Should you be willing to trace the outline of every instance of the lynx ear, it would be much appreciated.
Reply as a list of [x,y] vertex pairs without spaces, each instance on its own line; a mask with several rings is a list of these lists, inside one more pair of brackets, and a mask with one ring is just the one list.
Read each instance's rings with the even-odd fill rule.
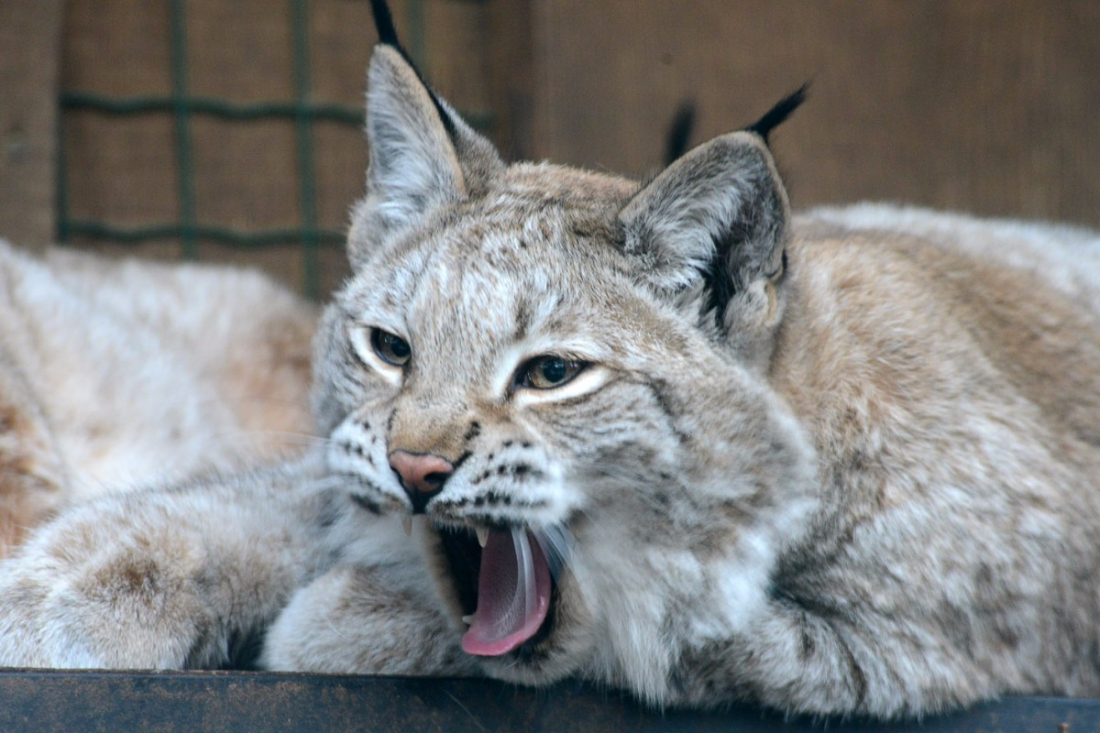
[[624,206],[619,215],[624,226],[626,252],[639,258],[640,277],[659,293],[678,300],[706,317],[705,327],[717,326],[720,337],[747,347],[770,333],[781,317],[782,302],[777,289],[784,263],[784,247],[789,217],[788,198],[765,142],[757,132],[738,132],[721,136],[688,152],[645,186]]
[[381,217],[377,224],[383,231],[400,227],[408,220],[418,217],[426,208],[461,197],[465,192],[462,172],[441,111],[435,105],[428,90],[397,50],[389,46],[379,46],[375,51],[369,68],[367,106],[367,132],[369,144],[368,196],[378,201]]
[[354,267],[359,267],[379,244],[419,222],[434,209],[461,199],[483,188],[503,165],[493,146],[469,127],[453,110],[428,87],[399,45],[385,3],[374,2],[381,42],[374,50],[368,73],[367,115],[366,126],[370,155],[367,179],[367,195],[353,213],[352,230],[349,235],[349,256]]

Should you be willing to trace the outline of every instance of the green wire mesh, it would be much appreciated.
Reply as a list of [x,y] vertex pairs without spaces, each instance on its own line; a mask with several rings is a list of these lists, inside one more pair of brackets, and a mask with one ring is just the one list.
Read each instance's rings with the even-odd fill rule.
[[[302,293],[315,299],[325,294],[320,292],[319,245],[342,245],[344,233],[319,227],[313,125],[325,121],[358,129],[363,125],[362,109],[311,101],[309,30],[310,13],[308,0],[288,0],[291,24],[293,100],[239,104],[223,99],[194,96],[189,94],[186,25],[186,0],[170,0],[169,36],[171,91],[168,97],[148,96],[113,97],[76,90],[60,90],[62,124],[58,126],[56,193],[58,242],[65,242],[76,236],[116,243],[133,244],[156,239],[178,238],[182,259],[197,260],[200,240],[241,248],[297,243],[302,251]],[[110,222],[72,217],[63,125],[65,111],[88,110],[119,116],[172,114],[179,220],[140,226],[117,226]],[[293,123],[297,169],[297,196],[300,215],[298,227],[245,230],[200,222],[196,213],[195,176],[192,153],[191,121],[194,116],[207,116],[244,123],[279,118]],[[407,44],[411,55],[422,68],[426,68],[425,0],[410,0],[405,4]],[[488,131],[494,122],[489,114],[464,112],[463,117],[476,129]]]
[[[198,240],[209,240],[230,246],[249,247],[298,242],[303,252],[303,291],[308,297],[319,298],[318,245],[342,243],[344,233],[318,228],[313,131],[314,121],[328,121],[357,128],[362,125],[362,110],[330,104],[316,104],[310,101],[310,57],[308,41],[309,0],[288,0],[292,25],[293,101],[240,105],[224,100],[189,96],[185,0],[170,0],[170,30],[171,95],[167,97],[110,97],[69,90],[60,92],[61,111],[87,109],[115,115],[173,114],[174,138],[179,221],[136,227],[119,227],[107,222],[72,218],[70,212],[64,137],[59,127],[57,188],[57,239],[63,243],[76,235],[119,243],[136,243],[152,239],[179,238],[182,259],[196,260]],[[196,114],[243,122],[277,118],[294,121],[298,178],[299,227],[245,231],[222,226],[207,225],[197,220],[195,198],[195,173],[192,162],[191,119]],[[415,1],[410,7],[410,21],[422,22],[422,13]],[[422,29],[412,35],[422,39]]]

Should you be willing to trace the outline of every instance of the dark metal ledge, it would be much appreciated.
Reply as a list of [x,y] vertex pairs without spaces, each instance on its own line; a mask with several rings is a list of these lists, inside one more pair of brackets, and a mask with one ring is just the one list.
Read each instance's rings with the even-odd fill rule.
[[231,672],[173,673],[9,671],[0,671],[0,731],[11,733],[50,731],[239,731],[244,732],[271,731],[317,733],[328,731],[444,731],[451,733],[494,731],[564,732],[601,731],[787,731],[882,730],[933,733],[964,731],[1050,733],[1100,731],[1100,700],[1033,698],[1010,698],[961,713],[902,724],[888,724],[792,719],[746,706],[719,713],[647,710],[622,695],[569,684],[537,691],[481,680],[444,680]]

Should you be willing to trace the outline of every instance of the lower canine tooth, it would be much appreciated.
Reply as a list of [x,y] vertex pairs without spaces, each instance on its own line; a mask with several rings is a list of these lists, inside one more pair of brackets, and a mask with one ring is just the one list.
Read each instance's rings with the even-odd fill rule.
[[489,535],[489,529],[484,527],[476,527],[475,529],[477,536],[479,544],[483,549],[486,546]]
[[474,615],[473,614],[467,615],[461,618],[462,622],[468,625],[472,625],[474,621]]

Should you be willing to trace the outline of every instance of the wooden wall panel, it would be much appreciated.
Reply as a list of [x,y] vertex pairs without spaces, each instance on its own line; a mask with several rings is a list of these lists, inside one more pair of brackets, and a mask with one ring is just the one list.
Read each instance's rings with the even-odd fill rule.
[[[66,111],[64,126],[70,213],[76,218],[132,228],[180,220],[180,192],[174,119],[168,112],[126,117],[84,108]],[[300,149],[294,119],[231,120],[195,113],[189,122],[195,215],[198,224],[244,232],[297,228],[302,222]],[[188,94],[238,105],[291,102],[295,95],[291,4],[266,0],[189,0],[185,3],[186,67]],[[135,4],[127,0],[70,0],[67,6],[62,61],[61,88],[113,98],[166,97],[171,93],[170,5],[164,0]],[[508,76],[492,74],[485,24],[506,5],[447,0],[393,0],[394,18],[412,53],[423,62],[425,74],[447,91],[448,99],[475,119],[488,121],[490,135],[511,129],[493,111],[494,81]],[[362,111],[367,65],[375,38],[369,3],[344,0],[311,0],[306,7],[310,101]],[[348,207],[364,192],[367,147],[360,126],[318,119],[312,126],[314,203],[319,228],[340,232],[346,227]],[[197,243],[199,259],[215,262],[252,262],[298,288],[306,271],[301,248],[296,242],[250,248],[201,240]],[[172,238],[135,244],[77,236],[71,244],[105,253],[177,259],[181,248]],[[329,243],[318,249],[320,295],[339,285],[348,272],[342,246]],[[515,39],[503,32],[494,37]]]
[[26,247],[39,248],[48,243],[54,235],[54,177],[56,142],[56,95],[62,7],[62,0],[37,0],[33,2],[8,2],[0,2],[0,235]]
[[698,104],[697,141],[750,123],[783,94],[812,79],[811,101],[774,138],[796,205],[869,199],[894,199],[988,214],[1052,218],[1100,225],[1100,41],[1100,3],[1074,0],[1054,4],[1011,0],[928,0],[918,3],[853,0],[684,0],[533,0],[535,156],[644,175],[659,164],[666,128],[676,106],[686,98]]
[[[810,101],[773,139],[796,206],[886,198],[986,214],[1051,218],[1100,226],[1100,42],[1100,2],[1079,0],[1048,4],[1019,0],[925,0],[918,3],[821,0],[394,0],[395,19],[411,50],[424,61],[426,75],[457,108],[472,112],[508,158],[549,159],[643,176],[659,167],[668,126],[678,104],[689,98],[698,106],[695,142],[746,124],[806,79],[814,81]],[[41,33],[60,24],[60,0],[0,4],[0,144],[0,234],[31,244],[43,243],[53,233],[55,70],[60,58],[62,88],[111,96],[166,95],[170,89],[167,1],[71,0],[66,4],[62,47]],[[129,227],[170,220],[179,215],[171,117],[118,118],[87,110],[69,110],[65,127],[72,214]],[[253,125],[195,117],[193,121],[197,214],[205,224],[250,227],[294,226],[300,217],[293,125],[289,120]],[[293,96],[286,3],[188,0],[189,79],[192,92],[245,103]],[[311,88],[316,101],[361,108],[367,60],[374,38],[367,2],[312,0],[310,7]],[[358,130],[322,122],[314,130],[319,224],[328,229],[343,228],[348,207],[362,191],[367,149]],[[79,244],[103,250],[175,257],[179,249],[166,240],[138,247],[85,240]],[[339,252],[324,251],[326,287],[338,283],[346,271]],[[203,255],[238,261],[248,254],[204,244]],[[287,263],[287,282],[296,283],[301,263]],[[271,253],[257,259],[278,272],[280,258]]]

